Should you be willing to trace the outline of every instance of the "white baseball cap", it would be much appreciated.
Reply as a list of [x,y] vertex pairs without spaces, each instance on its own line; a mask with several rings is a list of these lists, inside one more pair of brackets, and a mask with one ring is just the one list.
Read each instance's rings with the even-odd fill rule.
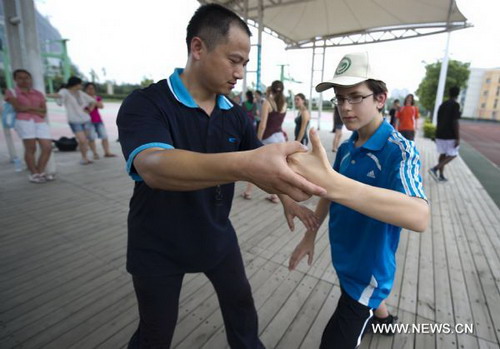
[[346,87],[353,86],[370,79],[381,80],[378,74],[373,70],[373,66],[370,64],[368,52],[358,52],[356,53],[351,53],[344,56],[336,68],[334,76],[332,80],[319,83],[316,87],[316,92],[321,92],[336,86],[342,86]]

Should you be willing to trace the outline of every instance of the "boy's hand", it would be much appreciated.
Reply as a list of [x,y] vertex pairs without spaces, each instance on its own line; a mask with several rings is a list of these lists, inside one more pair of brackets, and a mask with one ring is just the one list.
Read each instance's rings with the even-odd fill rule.
[[314,244],[315,234],[309,234],[309,232],[304,235],[304,236],[300,243],[296,247],[291,256],[289,262],[289,269],[290,271],[294,270],[301,260],[307,255],[308,257],[308,263],[309,267],[312,263],[314,254]]
[[307,230],[315,231],[318,229],[319,225],[318,219],[313,211],[306,207],[301,205],[290,199],[286,201],[282,200],[283,202],[284,213],[288,224],[291,231],[294,231],[295,227],[294,222],[294,218],[298,217],[302,223],[303,223]]
[[335,174],[329,163],[326,152],[320,141],[319,137],[316,130],[312,128],[310,131],[310,137],[312,148],[308,153],[298,152],[287,157],[288,164],[292,170],[304,177],[309,181],[325,188],[327,184],[331,185],[333,183],[325,183],[325,181],[331,181],[332,173]]
[[242,174],[242,179],[253,183],[268,193],[279,193],[288,195],[297,201],[302,201],[306,200],[312,195],[326,195],[326,190],[310,182],[290,169],[287,163],[287,157],[292,154],[301,152],[305,153],[306,149],[298,142],[289,142],[291,143],[270,144],[248,152],[244,165],[239,168]]

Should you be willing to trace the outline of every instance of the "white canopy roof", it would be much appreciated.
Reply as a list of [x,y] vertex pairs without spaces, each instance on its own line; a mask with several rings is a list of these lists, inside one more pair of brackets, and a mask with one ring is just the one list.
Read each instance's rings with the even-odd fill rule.
[[[301,48],[312,47],[312,42],[321,42],[320,46],[343,46],[401,39],[434,34],[468,27],[466,19],[458,9],[454,0],[297,0],[198,0],[202,3],[218,3],[257,23],[259,18],[258,6],[261,1],[263,7],[262,18],[263,27],[284,41],[291,48]],[[245,2],[248,6],[245,12]]]

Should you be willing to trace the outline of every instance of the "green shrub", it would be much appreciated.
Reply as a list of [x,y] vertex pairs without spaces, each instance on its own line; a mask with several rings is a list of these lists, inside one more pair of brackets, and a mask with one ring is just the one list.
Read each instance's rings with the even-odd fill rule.
[[429,118],[426,118],[424,122],[423,128],[424,132],[424,136],[425,138],[429,138],[433,140],[435,139],[436,126],[431,122]]

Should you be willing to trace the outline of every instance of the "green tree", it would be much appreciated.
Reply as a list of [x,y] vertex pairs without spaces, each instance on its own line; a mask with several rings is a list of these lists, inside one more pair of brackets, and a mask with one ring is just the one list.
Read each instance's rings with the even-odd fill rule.
[[[419,99],[419,103],[427,110],[434,110],[434,106],[437,92],[439,78],[441,66],[441,62],[438,62],[425,65],[426,73],[416,92]],[[456,86],[462,89],[465,87],[470,73],[469,67],[471,63],[465,63],[455,60],[449,60],[444,95],[444,100],[447,100],[448,90],[451,86]]]
[[140,86],[143,88],[147,87],[155,82],[151,79],[146,77],[143,77],[142,82],[141,80]]

